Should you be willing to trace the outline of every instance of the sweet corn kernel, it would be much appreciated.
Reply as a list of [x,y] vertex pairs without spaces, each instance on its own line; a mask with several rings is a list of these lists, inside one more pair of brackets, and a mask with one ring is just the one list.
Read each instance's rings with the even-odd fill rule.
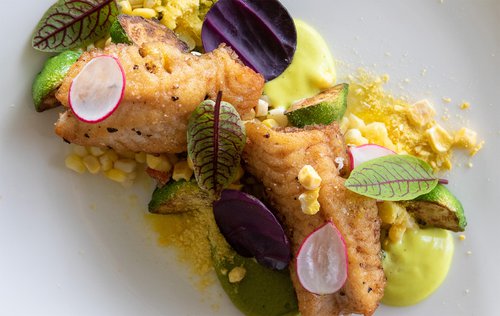
[[66,167],[72,170],[81,174],[83,174],[84,173],[86,169],[84,163],[83,165],[82,159],[79,155],[75,154],[71,154],[66,157],[65,162]]
[[230,283],[235,283],[239,282],[243,280],[246,274],[246,269],[243,267],[234,267],[228,274],[228,278]]
[[146,8],[153,8],[157,6],[161,6],[161,0],[144,0],[143,3],[143,7]]
[[101,166],[97,157],[90,155],[86,155],[82,160],[82,162],[85,166],[88,171],[92,174],[97,174],[101,170]]
[[146,153],[144,152],[138,152],[140,153],[136,153],[134,159],[135,157],[136,162],[140,163],[143,164],[141,163],[146,163]]
[[407,116],[411,123],[417,126],[424,126],[431,122],[435,116],[436,112],[432,105],[430,104],[428,100],[424,99],[413,104],[409,109]]
[[321,184],[322,179],[321,178],[315,169],[310,165],[306,165],[302,167],[303,168],[299,171],[298,178],[299,182],[305,189],[310,190],[314,190],[318,188]]
[[73,153],[74,153],[79,156],[82,157],[86,156],[89,153],[86,147],[78,145],[74,145],[73,148]]
[[132,12],[132,7],[130,2],[126,0],[124,1],[119,1],[118,4],[119,10],[120,8],[121,13],[125,14],[129,14],[129,16]]
[[273,111],[277,109],[274,109],[268,112],[270,113],[267,115],[267,119],[270,120],[275,120],[277,124],[281,127],[286,127],[288,124],[288,117],[284,114],[271,114],[272,112]]
[[109,150],[107,151],[106,151],[104,155],[108,157],[112,162],[116,161],[119,158],[117,153],[113,150]]
[[403,224],[396,224],[398,225],[393,225],[389,230],[389,238],[391,242],[395,243],[399,242],[402,238],[406,230],[406,226]]
[[387,128],[386,127],[384,123],[378,122],[374,122],[365,126],[363,136],[368,139],[369,142],[384,145],[389,141]]
[[147,18],[147,19],[156,17],[157,13],[156,11],[150,8],[136,8],[138,9],[133,9],[131,15],[145,17],[143,18]]
[[356,129],[363,130],[365,126],[365,122],[362,119],[351,113],[350,115],[349,113],[348,119],[349,123],[348,128],[352,129]]
[[477,142],[477,133],[474,131],[464,127],[455,133],[454,138],[454,145],[468,149],[471,149],[476,146]]
[[172,165],[166,156],[161,155],[159,156],[155,156],[147,153],[146,158],[146,162],[149,168],[160,171],[165,172],[171,171]]
[[395,223],[397,218],[402,214],[406,212],[406,211],[400,204],[393,202],[389,201],[385,201],[377,204],[379,217],[381,218],[382,223],[387,224],[393,224]]
[[362,135],[359,129],[349,129],[345,134],[345,140],[348,145],[352,145],[357,146],[365,144],[369,143],[368,142],[368,140],[364,137]]
[[269,103],[261,99],[259,99],[258,104],[255,108],[255,116],[258,117],[263,117],[268,115],[269,105]]
[[120,183],[124,183],[127,179],[127,174],[121,170],[112,168],[104,173],[106,177],[112,180]]
[[276,120],[272,119],[264,119],[266,120],[262,121],[263,124],[270,128],[276,128],[280,127],[279,123]]
[[109,156],[105,154],[99,157],[99,161],[101,166],[101,170],[103,171],[107,171],[111,169],[113,166],[113,162]]
[[308,215],[312,215],[316,214],[319,210],[320,209],[320,205],[318,201],[319,193],[319,188],[318,188],[314,190],[309,190],[301,194],[298,199],[299,199],[301,206],[301,208],[302,212]]
[[98,147],[93,146],[88,149],[91,155],[98,157],[104,154],[105,152],[105,150],[99,147]]
[[130,173],[134,171],[135,171],[137,163],[134,160],[130,159],[120,159],[114,162],[114,168],[125,172],[126,173]]
[[172,173],[172,179],[176,181],[183,179],[187,181],[189,181],[192,175],[193,175],[193,171],[189,166],[187,160],[183,160],[178,162],[174,165],[173,175]]
[[453,143],[453,139],[446,130],[441,127],[440,125],[436,125],[426,130],[425,133],[428,138],[429,143],[431,146],[434,152],[439,153],[445,153],[449,150]]

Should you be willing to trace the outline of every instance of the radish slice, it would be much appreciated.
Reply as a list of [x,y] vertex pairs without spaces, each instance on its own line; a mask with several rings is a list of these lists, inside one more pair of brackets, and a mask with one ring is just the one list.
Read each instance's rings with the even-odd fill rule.
[[396,154],[396,152],[382,146],[374,144],[364,144],[366,145],[355,146],[348,149],[351,170],[355,168],[361,164],[367,161],[384,156]]
[[297,274],[300,282],[304,288],[310,292],[317,294],[331,294],[337,292],[344,284],[347,278],[348,261],[347,260],[347,251],[344,240],[340,233],[332,222],[328,222],[310,234],[304,241],[300,248],[296,257]]
[[125,86],[125,74],[119,61],[115,57],[107,55],[103,55],[94,58],[86,64],[78,75],[72,81],[69,92],[69,103],[72,110],[76,117],[84,122],[93,123],[99,122],[107,118],[115,111],[123,97]]

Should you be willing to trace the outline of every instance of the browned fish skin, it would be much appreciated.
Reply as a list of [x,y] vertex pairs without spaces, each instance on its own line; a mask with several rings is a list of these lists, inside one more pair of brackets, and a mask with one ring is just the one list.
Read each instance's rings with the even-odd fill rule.
[[[329,295],[316,295],[305,290],[299,282],[295,272],[295,261],[293,260],[290,268],[299,303],[299,310],[303,316],[342,315],[353,313],[368,315],[373,314],[383,294],[385,280],[380,257],[380,225],[375,201],[353,193],[343,186],[344,179],[340,177],[334,161],[336,157],[346,158],[343,141],[337,125],[310,127],[303,129],[288,128],[281,130],[272,130],[260,123],[246,123],[247,137],[247,145],[244,152],[244,159],[248,171],[262,181],[268,192],[270,200],[285,225],[292,244],[294,255],[307,236],[326,221],[331,220],[337,227],[343,236],[347,246],[349,267],[346,284],[337,293]],[[307,164],[312,165],[322,178],[319,200],[321,207],[320,212],[313,216],[304,214],[301,210],[300,203],[297,198],[304,190],[296,178],[301,168]]]
[[126,75],[126,86],[124,96],[117,110],[108,118],[101,122],[93,124],[79,121],[69,109],[60,116],[55,129],[58,135],[69,142],[87,146],[110,147],[121,152],[126,151],[154,153],[178,153],[186,150],[186,138],[187,122],[190,114],[206,97],[214,99],[219,90],[223,92],[223,100],[233,104],[243,118],[248,116],[252,108],[256,106],[262,93],[264,82],[263,77],[239,62],[235,55],[229,48],[222,46],[210,53],[199,56],[184,53],[174,46],[157,42],[144,44],[140,47],[133,45],[113,44],[102,50],[96,49],[83,53],[79,60],[69,71],[56,96],[64,106],[68,106],[69,88],[74,77],[81,71],[82,67],[94,57],[104,54],[114,56],[120,61]]

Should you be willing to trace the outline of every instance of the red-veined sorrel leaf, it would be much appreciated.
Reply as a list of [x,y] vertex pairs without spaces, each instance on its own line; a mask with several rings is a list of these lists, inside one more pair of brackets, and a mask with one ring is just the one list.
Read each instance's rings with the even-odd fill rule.
[[60,52],[69,49],[86,45],[105,35],[118,14],[118,9],[115,0],[60,0],[48,9],[38,24],[32,40],[32,46],[36,49],[47,52]]
[[439,180],[434,176],[432,168],[425,162],[412,156],[404,155],[391,155],[374,159],[361,164],[353,170],[345,183],[346,188],[359,194],[380,200],[394,201],[407,200],[411,200],[423,194],[430,192],[437,184]]
[[194,174],[200,188],[209,191],[216,199],[220,196],[220,192],[230,184],[236,176],[241,156],[246,139],[245,129],[238,113],[232,105],[226,102],[221,101],[222,94],[219,92],[216,102],[209,100],[202,102],[195,110],[189,119],[187,135],[188,143],[188,155],[192,159],[194,167]]

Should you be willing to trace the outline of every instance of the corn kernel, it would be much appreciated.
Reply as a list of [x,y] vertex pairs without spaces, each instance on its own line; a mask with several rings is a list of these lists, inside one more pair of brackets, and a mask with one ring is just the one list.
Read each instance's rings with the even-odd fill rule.
[[263,117],[268,115],[269,105],[269,103],[261,99],[259,99],[258,104],[255,108],[255,116],[258,117]]
[[266,120],[262,121],[263,124],[270,128],[276,128],[280,127],[280,126],[276,120],[272,119],[264,119]]
[[86,168],[91,174],[96,174],[100,172],[101,166],[98,159],[94,156],[90,155],[86,155],[82,160],[82,161]]
[[314,190],[309,190],[301,194],[298,199],[299,199],[301,206],[301,208],[302,212],[308,215],[313,215],[317,213],[320,209],[320,205],[318,201],[319,193],[319,188],[318,188]]
[[130,173],[136,170],[136,163],[134,160],[128,159],[120,159],[114,162],[114,168],[125,172],[126,173]]
[[387,224],[393,224],[395,223],[397,218],[402,214],[406,212],[404,208],[399,204],[394,202],[389,201],[385,201],[377,204],[378,208],[379,217],[381,218],[382,223]]
[[104,154],[105,152],[105,150],[99,147],[93,146],[89,148],[89,151],[91,155],[98,157]]
[[79,156],[82,157],[86,156],[89,153],[86,147],[78,145],[74,145],[73,148],[73,153],[74,153]]
[[147,18],[147,19],[156,17],[157,12],[154,10],[150,8],[136,8],[138,9],[133,9],[131,15],[145,17],[143,18]]
[[389,230],[389,239],[394,243],[400,242],[406,230],[406,226],[403,224],[399,224],[397,225],[393,225]]
[[454,145],[465,148],[470,149],[471,149],[476,146],[477,140],[477,133],[474,131],[464,127],[455,133],[454,138]]
[[106,151],[104,155],[105,155],[113,162],[117,160],[119,159],[117,158],[119,158],[117,153],[113,150],[109,150],[107,151]]
[[246,274],[246,269],[243,267],[234,267],[228,274],[228,278],[230,283],[235,283],[239,282],[243,280]]
[[433,119],[436,114],[435,110],[429,102],[428,100],[424,99],[413,104],[410,108],[408,112],[407,116],[411,123],[417,126],[424,126],[430,123]]
[[348,117],[349,123],[349,128],[363,130],[365,126],[365,122],[362,119],[351,113]]
[[186,160],[185,160],[177,162],[174,166],[174,171],[173,169],[172,179],[176,181],[183,179],[187,181],[189,181],[192,175],[193,175],[193,171],[189,166]]
[[449,133],[439,125],[436,125],[426,130],[425,133],[434,152],[439,153],[445,153],[449,150],[453,143],[453,140]]
[[65,162],[66,167],[72,170],[81,174],[82,174],[86,171],[85,165],[84,165],[80,156],[76,154],[71,154],[66,157]]
[[113,166],[113,162],[109,156],[105,154],[99,157],[99,161],[101,166],[101,170],[103,171],[107,171],[111,169]]
[[299,182],[305,189],[310,190],[314,190],[318,188],[321,184],[322,179],[321,178],[315,169],[310,165],[306,165],[302,167],[303,168],[299,171],[298,178]]
[[136,162],[140,163],[143,164],[141,163],[146,163],[146,153],[144,152],[138,152],[140,153],[136,153],[134,159],[135,157]]
[[165,172],[171,171],[172,165],[166,156],[162,155],[158,156],[147,154],[146,157],[146,162],[149,168],[160,171]]
[[144,0],[143,3],[143,7],[146,8],[153,8],[161,5],[161,0]]
[[120,183],[124,183],[127,179],[127,174],[121,170],[115,169],[114,168],[109,170],[104,173],[106,177],[112,180]]
[[129,14],[129,16],[132,12],[132,7],[130,2],[126,0],[124,1],[119,1],[118,4],[119,10],[120,8],[121,13],[125,14]]
[[361,132],[357,129],[349,129],[345,134],[345,140],[348,145],[352,145],[357,146],[365,144],[369,143],[368,142],[368,140],[364,137],[362,136]]

